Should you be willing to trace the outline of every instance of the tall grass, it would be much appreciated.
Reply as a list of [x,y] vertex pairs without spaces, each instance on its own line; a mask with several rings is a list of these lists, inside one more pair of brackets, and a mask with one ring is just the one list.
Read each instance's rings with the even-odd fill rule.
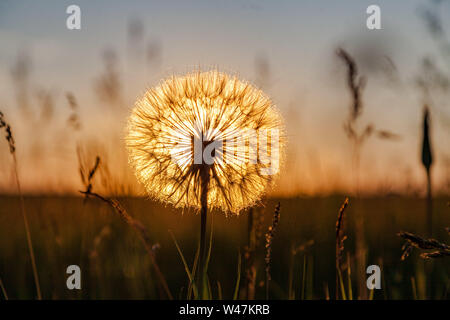
[[246,299],[251,300],[255,299],[256,282],[257,272],[257,255],[258,251],[262,244],[263,227],[264,217],[264,212],[253,207],[249,209],[247,219],[247,234],[248,238],[244,253],[245,269],[245,289]]
[[423,252],[420,256],[424,259],[436,258],[440,258],[450,256],[450,245],[448,245],[435,239],[431,239],[424,238],[418,235],[408,232],[399,232],[397,235],[407,241],[402,248],[403,252],[401,259],[404,260],[409,256],[413,248],[418,248],[424,250],[429,250],[429,252]]
[[92,191],[93,187],[93,178],[99,167],[100,163],[100,158],[98,155],[93,166],[85,176],[86,171],[80,166],[80,174],[87,190],[79,191],[87,197],[92,197],[98,199],[107,204],[116,211],[125,222],[135,230],[146,251],[150,258],[153,267],[161,285],[168,298],[172,300],[173,298],[168,286],[166,280],[157,263],[152,244],[148,235],[147,229],[145,227],[141,222],[133,218],[120,203],[117,199],[111,199],[100,195]]
[[25,228],[26,235],[28,248],[31,261],[37,296],[38,300],[42,299],[41,291],[39,282],[39,278],[37,270],[36,263],[29,225],[27,214],[26,215],[25,203],[23,195],[21,188],[18,170],[15,141],[12,132],[11,126],[6,121],[2,112],[0,112],[0,129],[4,128],[6,134],[5,137],[8,143],[9,147],[10,154],[12,155],[13,161],[14,175],[15,179],[20,200],[20,206]]
[[[360,75],[356,61],[348,52],[341,48],[337,48],[336,54],[340,60],[344,63],[347,69],[346,82],[347,80],[347,86],[351,96],[351,101],[348,116],[343,125],[344,131],[351,143],[352,153],[352,168],[354,179],[354,187],[356,199],[360,199],[360,175],[361,153],[362,148],[365,143],[372,135],[376,135],[379,139],[395,140],[399,138],[398,135],[387,130],[378,130],[374,124],[370,123],[362,125],[360,119],[363,112],[363,103],[362,96],[367,80],[365,77]],[[367,299],[366,290],[366,285],[364,280],[365,274],[367,250],[364,237],[365,221],[363,212],[359,212],[356,216],[356,236],[356,253],[358,262],[357,267],[359,296],[363,299]]]
[[280,203],[278,203],[275,209],[273,216],[272,224],[269,228],[265,236],[265,246],[266,250],[265,261],[266,283],[266,299],[269,299],[270,283],[271,279],[271,275],[270,271],[271,267],[272,251],[272,245],[273,241],[279,221],[280,217]]
[[431,145],[430,128],[430,112],[428,106],[424,106],[423,119],[422,154],[422,164],[425,169],[426,173],[427,181],[426,195],[427,199],[427,208],[426,212],[427,218],[427,230],[430,237],[432,236],[433,228],[432,195],[432,191],[431,170],[433,162],[433,154]]
[[8,300],[8,296],[6,290],[2,281],[1,276],[0,279],[0,288],[4,297],[5,300]]
[[344,242],[346,238],[344,231],[344,217],[345,211],[349,203],[348,197],[346,198],[341,207],[339,211],[336,223],[336,281],[336,285],[335,296],[337,301],[339,296],[338,292],[341,287],[342,298],[346,295],[343,287],[343,283],[341,265],[342,256],[344,249]]
[[295,291],[294,271],[295,263],[295,259],[300,253],[304,253],[303,260],[303,269],[300,296],[302,300],[305,296],[306,284],[306,278],[307,274],[306,269],[306,251],[314,245],[314,240],[310,240],[298,246],[292,246],[290,252],[289,274],[288,279],[288,294],[287,298],[290,300],[295,300],[296,296]]

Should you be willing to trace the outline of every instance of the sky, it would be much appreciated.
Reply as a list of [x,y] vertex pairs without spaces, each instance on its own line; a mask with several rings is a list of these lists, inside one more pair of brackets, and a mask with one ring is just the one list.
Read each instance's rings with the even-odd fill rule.
[[[446,104],[446,92],[434,92],[431,101],[415,86],[415,81],[423,72],[420,65],[425,57],[430,57],[444,73],[449,74],[449,61],[442,58],[437,40],[430,33],[422,17],[425,10],[435,10],[444,23],[443,29],[449,32],[450,3],[446,1],[417,0],[363,1],[224,1],[112,1],[0,0],[0,107],[15,129],[20,171],[26,192],[75,192],[80,183],[77,171],[76,145],[102,151],[109,160],[110,170],[117,180],[134,182],[126,167],[126,158],[121,142],[128,112],[136,99],[145,89],[174,74],[182,74],[198,68],[205,70],[215,68],[255,83],[271,96],[287,120],[288,157],[277,189],[280,194],[311,194],[354,190],[355,172],[351,159],[352,150],[342,128],[348,113],[350,99],[345,80],[345,68],[335,55],[336,47],[343,47],[354,56],[367,82],[363,95],[364,109],[360,122],[362,128],[370,122],[378,129],[396,133],[401,137],[393,142],[370,137],[361,150],[360,183],[363,189],[370,191],[396,192],[400,190],[420,190],[424,179],[420,161],[420,126],[424,100],[432,105],[433,134],[436,157],[434,173],[436,188],[441,189],[448,183],[450,160],[448,119],[450,115],[450,106]],[[118,109],[97,96],[96,85],[106,71],[105,52],[115,52],[114,69],[120,81],[121,101]],[[31,61],[27,87],[33,117],[26,119],[18,108],[17,85],[12,79],[11,71],[21,54]],[[0,192],[13,192],[11,165],[5,140],[0,143]],[[68,91],[76,96],[83,129],[71,135],[66,121],[71,112],[65,97]],[[366,26],[366,7],[376,3],[381,9],[381,30],[368,30]],[[74,3],[81,8],[81,30],[67,30],[66,25],[66,8]],[[52,98],[52,121],[44,124],[39,102],[45,92]],[[134,23],[143,28],[134,41],[130,36],[130,26]],[[261,65],[269,67],[266,74],[257,73]]]

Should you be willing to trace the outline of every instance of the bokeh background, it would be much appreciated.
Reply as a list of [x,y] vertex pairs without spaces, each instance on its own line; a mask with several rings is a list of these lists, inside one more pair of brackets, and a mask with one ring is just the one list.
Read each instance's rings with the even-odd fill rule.
[[[346,271],[350,265],[354,276],[350,278],[356,297],[366,298],[364,265],[377,264],[383,268],[383,290],[375,292],[376,299],[448,299],[450,290],[449,260],[423,261],[416,252],[404,262],[400,261],[402,241],[396,234],[400,229],[425,234],[426,176],[421,160],[423,107],[429,105],[431,117],[431,137],[434,159],[432,170],[434,236],[443,241],[448,240],[450,177],[450,0],[376,1],[381,9],[382,30],[368,30],[366,9],[373,1],[358,0],[288,1],[224,1],[50,1],[0,0],[0,109],[12,127],[15,139],[18,171],[29,219],[43,295],[46,299],[164,298],[145,251],[133,231],[105,204],[94,199],[84,200],[77,191],[84,189],[79,170],[89,170],[99,155],[101,163],[93,182],[94,190],[104,195],[117,197],[128,211],[148,228],[157,258],[174,297],[186,297],[187,279],[183,265],[168,231],[174,232],[190,265],[194,259],[198,235],[198,216],[188,209],[183,212],[148,201],[128,166],[123,137],[128,114],[135,100],[149,87],[174,74],[213,69],[237,75],[261,88],[271,96],[286,120],[288,144],[286,160],[277,185],[254,211],[254,215],[263,217],[261,230],[267,231],[277,202],[281,202],[281,220],[273,245],[271,298],[323,299],[335,296],[335,223],[338,210],[345,196],[350,196],[350,205],[346,214]],[[0,140],[0,277],[10,298],[28,299],[36,297],[15,179],[14,165],[6,139]],[[248,240],[248,211],[238,217],[226,217],[221,213],[214,214],[214,243],[210,271],[213,296],[231,298],[237,275],[238,254],[243,257]],[[361,146],[359,168],[355,169],[353,146],[343,128],[352,103],[346,80],[347,68],[335,54],[340,46],[353,56],[367,83],[362,92],[363,112],[358,121],[360,130],[370,123],[378,130],[389,133],[389,140],[373,133]],[[65,286],[65,268],[70,264],[79,264],[83,272],[83,290],[70,292]],[[264,298],[264,243],[256,249],[256,298]],[[73,3],[81,7],[81,30],[68,30],[66,8]],[[294,256],[290,249],[307,245]],[[243,286],[241,298],[247,297]],[[360,217],[366,222],[361,228]]]

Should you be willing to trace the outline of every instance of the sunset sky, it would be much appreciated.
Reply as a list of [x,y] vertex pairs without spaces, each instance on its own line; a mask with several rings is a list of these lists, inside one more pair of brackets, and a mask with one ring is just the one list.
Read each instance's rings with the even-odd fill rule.
[[[286,119],[288,139],[288,156],[275,193],[284,195],[317,193],[354,190],[350,145],[342,128],[349,111],[350,96],[346,86],[346,70],[335,54],[336,47],[343,47],[355,58],[367,82],[363,95],[364,106],[361,127],[371,122],[376,128],[396,133],[401,137],[393,142],[371,137],[362,148],[360,175],[362,189],[369,191],[395,192],[420,190],[425,179],[420,162],[420,147],[422,107],[425,101],[431,104],[436,166],[433,173],[436,188],[443,191],[450,178],[450,108],[448,93],[433,89],[430,101],[415,85],[417,77],[423,74],[422,61],[427,56],[443,74],[450,75],[450,59],[439,50],[439,39],[433,38],[423,17],[424,13],[435,10],[444,23],[443,30],[450,32],[450,1],[424,1],[294,1],[22,1],[2,0],[0,5],[0,109],[10,121],[16,136],[20,172],[26,192],[73,192],[79,189],[79,182],[76,144],[81,145],[88,152],[103,152],[111,174],[119,183],[136,183],[127,168],[122,139],[128,112],[136,98],[148,87],[156,85],[163,78],[197,69],[207,70],[214,68],[234,74],[259,86],[272,97]],[[117,58],[113,67],[120,81],[120,106],[112,106],[101,100],[95,90],[99,80],[105,73],[105,52],[114,52]],[[10,158],[6,143],[3,138],[0,142],[0,192],[14,192]],[[11,74],[19,56],[30,61],[27,92],[19,92]],[[82,130],[73,133],[66,125],[71,112],[65,96],[70,91],[77,99]],[[67,30],[66,25],[66,7],[74,3],[81,7],[81,30]],[[380,5],[382,30],[367,30],[366,25],[366,8],[372,4]],[[51,119],[43,120],[39,99],[46,92],[52,99]],[[28,94],[33,116],[26,118],[18,106],[17,95]],[[129,31],[137,27],[134,36]],[[260,75],[265,66],[268,71]]]

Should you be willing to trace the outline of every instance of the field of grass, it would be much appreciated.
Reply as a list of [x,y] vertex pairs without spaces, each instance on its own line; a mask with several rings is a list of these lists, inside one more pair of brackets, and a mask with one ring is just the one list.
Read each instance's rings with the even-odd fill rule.
[[[115,211],[99,200],[78,197],[28,196],[25,200],[43,299],[166,299],[165,295],[159,286],[148,255],[134,230],[121,219]],[[400,230],[425,234],[425,200],[405,197],[386,197],[380,198],[350,199],[350,204],[345,214],[345,233],[348,237],[343,255],[344,270],[350,261],[353,298],[358,298],[359,283],[368,277],[358,272],[358,258],[355,254],[355,216],[364,215],[364,253],[367,265],[378,264],[382,271],[382,289],[374,292],[374,299],[448,299],[450,295],[450,260],[446,258],[422,260],[417,248],[405,261],[401,261],[403,240],[396,235]],[[281,217],[272,245],[270,299],[323,299],[335,297],[335,226],[338,210],[344,199],[343,195],[319,198],[268,199],[264,203],[266,208],[257,207],[252,214],[257,217],[261,211],[264,218],[261,229],[264,234],[271,222],[276,203],[281,202]],[[132,216],[140,221],[147,229],[156,259],[174,298],[186,298],[189,282],[183,264],[168,230],[173,232],[189,265],[193,264],[198,241],[200,216],[190,211],[181,212],[141,198],[119,198],[120,202]],[[246,268],[245,247],[248,243],[248,211],[238,216],[225,217],[221,212],[213,212],[213,244],[208,273],[213,298],[232,299],[236,284],[239,254],[242,258],[239,298],[246,298]],[[0,196],[0,276],[9,299],[31,299],[36,297],[36,293],[23,222],[20,212],[20,199],[13,196]],[[434,200],[434,238],[447,242],[449,236],[445,229],[450,223],[450,209],[447,205],[448,199]],[[264,299],[266,295],[265,282],[264,235],[253,256],[256,273],[256,289],[255,298]],[[68,290],[66,286],[66,267],[73,264],[80,265],[82,274],[82,290]],[[306,248],[293,255],[292,249],[306,243]],[[343,272],[348,293],[347,272]]]
[[[134,17],[122,6],[83,5],[83,17],[96,17],[85,25],[89,31],[66,31],[61,8],[47,11],[42,3],[35,13],[47,12],[44,20],[12,2],[2,7],[0,33],[6,37],[0,75],[3,91],[0,97],[0,299],[248,299],[330,299],[347,300],[450,299],[450,115],[449,111],[450,65],[443,1],[424,0],[407,7],[382,5],[388,17],[383,31],[356,30],[364,14],[360,6],[348,5],[348,10],[335,10],[334,5],[269,4],[199,4],[183,6],[138,2],[133,10],[143,15]],[[381,289],[368,290],[366,267],[376,265],[381,269]],[[73,264],[81,268],[81,289],[67,289],[67,268]],[[413,12],[418,14],[427,31],[422,34],[413,22]],[[351,6],[355,17],[347,32],[340,22],[348,20]],[[323,28],[338,20],[341,27]]]

